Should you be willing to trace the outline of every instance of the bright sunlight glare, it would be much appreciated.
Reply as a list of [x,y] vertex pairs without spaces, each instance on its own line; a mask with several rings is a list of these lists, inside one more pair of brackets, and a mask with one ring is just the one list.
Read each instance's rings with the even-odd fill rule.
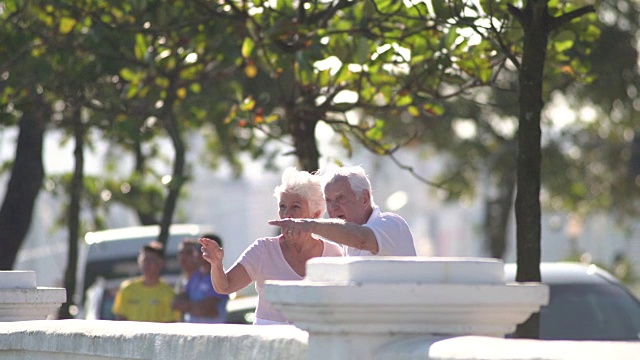
[[470,119],[458,119],[453,122],[452,126],[455,133],[459,138],[464,139],[470,139],[476,136],[477,131],[477,127],[474,121]]
[[328,70],[332,76],[336,74],[342,66],[342,62],[335,56],[331,56],[323,60],[317,61],[314,64],[315,69],[319,71],[324,71]]

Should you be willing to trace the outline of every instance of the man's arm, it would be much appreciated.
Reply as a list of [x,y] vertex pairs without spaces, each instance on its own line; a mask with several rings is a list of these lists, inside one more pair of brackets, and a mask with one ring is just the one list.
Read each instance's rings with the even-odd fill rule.
[[340,244],[377,254],[379,251],[378,243],[374,233],[370,228],[364,226],[338,219],[297,219],[290,218],[286,219],[273,220],[268,222],[271,225],[282,227],[282,233],[294,238],[303,233],[313,233]]

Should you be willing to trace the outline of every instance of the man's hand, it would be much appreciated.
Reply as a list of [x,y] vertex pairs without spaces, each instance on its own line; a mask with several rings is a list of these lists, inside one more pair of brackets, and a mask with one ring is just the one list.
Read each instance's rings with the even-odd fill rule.
[[297,238],[301,236],[312,232],[313,222],[315,220],[307,219],[303,219],[285,218],[287,219],[272,220],[267,222],[271,225],[280,226],[281,230],[284,237],[293,239]]
[[173,301],[172,304],[172,309],[177,311],[184,312],[188,312],[189,310],[190,301],[188,299],[187,294],[183,293],[182,293],[175,296]]

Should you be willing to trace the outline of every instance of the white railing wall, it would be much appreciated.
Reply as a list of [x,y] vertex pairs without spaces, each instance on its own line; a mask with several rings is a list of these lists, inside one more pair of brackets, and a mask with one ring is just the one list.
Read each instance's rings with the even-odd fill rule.
[[[508,339],[502,337],[548,301],[548,287],[538,284],[503,284],[501,261],[486,259],[369,258],[326,258],[309,261],[305,280],[297,282],[273,282],[267,285],[266,296],[280,308],[295,325],[262,326],[219,324],[154,323],[98,320],[42,320],[47,314],[53,314],[64,300],[64,289],[48,289],[44,292],[36,291],[34,275],[0,273],[0,306],[5,314],[12,314],[11,305],[18,309],[42,309],[39,313],[31,312],[31,319],[12,317],[0,318],[0,359],[25,360],[85,360],[124,359],[167,360],[196,359],[400,359],[461,360],[481,359],[558,360],[631,360],[640,359],[640,343],[547,341]],[[25,298],[15,297],[21,290]]]

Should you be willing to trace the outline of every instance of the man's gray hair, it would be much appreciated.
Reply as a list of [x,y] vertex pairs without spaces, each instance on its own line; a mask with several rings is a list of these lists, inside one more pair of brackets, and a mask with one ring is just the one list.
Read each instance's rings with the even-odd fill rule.
[[373,193],[370,181],[364,169],[360,166],[342,166],[335,171],[333,175],[332,180],[339,176],[346,177],[350,184],[352,190],[359,196],[366,189],[369,193],[369,199],[372,206],[376,205],[375,204],[373,198]]
[[283,172],[281,182],[274,190],[274,195],[279,203],[282,193],[296,194],[302,197],[308,201],[308,205],[312,216],[319,212],[318,218],[323,216],[326,210],[326,203],[324,197],[322,185],[322,179],[320,175],[312,174],[306,171],[299,171],[294,167],[289,167]]

